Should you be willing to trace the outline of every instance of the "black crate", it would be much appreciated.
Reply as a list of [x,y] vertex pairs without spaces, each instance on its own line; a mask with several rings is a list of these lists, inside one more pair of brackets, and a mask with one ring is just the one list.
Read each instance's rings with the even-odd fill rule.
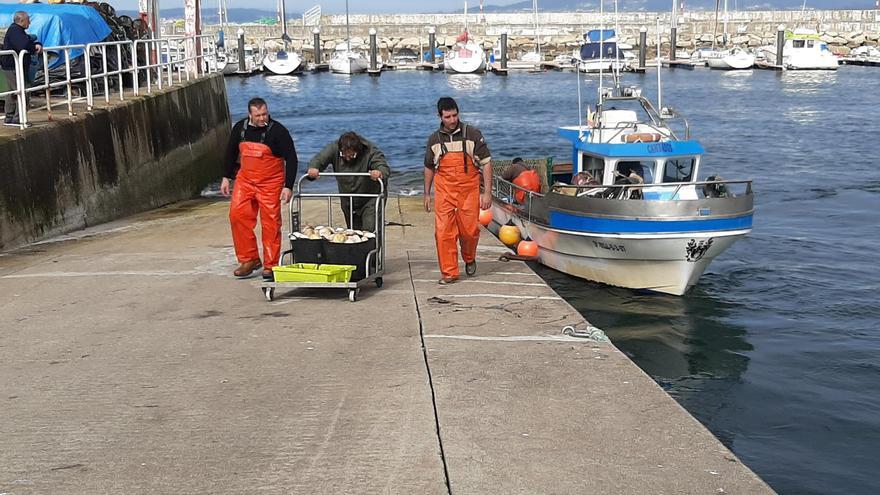
[[[338,265],[353,265],[357,267],[352,274],[351,281],[357,281],[366,277],[366,257],[370,251],[376,249],[377,243],[375,238],[357,243],[336,243],[324,241],[324,263]],[[376,262],[378,253],[375,253],[370,259],[372,268],[370,273],[375,273]]]
[[324,247],[325,241],[322,239],[305,239],[299,238],[291,241],[291,247],[293,254],[293,263],[313,263],[317,264],[326,263]]

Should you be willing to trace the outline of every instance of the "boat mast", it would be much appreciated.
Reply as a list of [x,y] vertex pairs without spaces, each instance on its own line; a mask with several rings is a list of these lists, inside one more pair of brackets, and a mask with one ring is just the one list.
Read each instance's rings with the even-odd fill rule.
[[287,52],[289,47],[288,46],[288,40],[290,39],[287,32],[286,17],[285,4],[285,0],[281,0],[279,5],[280,9],[280,13],[282,28],[282,39],[284,43],[284,51]]
[[533,0],[533,8],[534,18],[535,32],[534,30],[535,36],[535,51],[539,56],[540,60],[540,44],[538,30],[538,13],[537,0]]
[[717,29],[718,25],[718,15],[720,3],[720,0],[716,0],[715,13],[715,21],[713,27],[712,50],[714,52],[716,48]]
[[[615,45],[615,63],[612,70],[615,88],[618,94],[620,94],[620,71],[622,63],[620,61],[620,56],[619,39]],[[614,0],[614,14],[615,40],[621,31],[620,32],[618,9],[618,0]]]
[[464,30],[466,34],[468,31],[468,26],[467,7],[467,1],[465,1],[464,4]]
[[350,37],[349,13],[349,4],[348,0],[346,0],[346,36],[347,52],[349,53],[351,52]]
[[728,44],[728,23],[729,19],[728,6],[728,0],[724,0],[723,26],[724,33],[723,36],[723,40],[724,48],[727,48]]

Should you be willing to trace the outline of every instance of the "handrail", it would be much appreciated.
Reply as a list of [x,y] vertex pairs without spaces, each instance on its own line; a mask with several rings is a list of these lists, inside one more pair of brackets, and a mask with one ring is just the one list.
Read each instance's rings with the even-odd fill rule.
[[0,50],[0,56],[6,55],[13,57],[15,69],[16,85],[16,89],[0,93],[0,97],[6,97],[7,95],[16,94],[20,128],[23,129],[27,127],[27,110],[24,80],[23,59],[24,53],[17,53],[13,50]]
[[[144,88],[149,95],[153,93],[155,87],[161,90],[174,85],[174,72],[178,73],[177,83],[182,83],[185,70],[187,82],[217,72],[217,54],[213,34],[168,39],[115,41],[53,46],[44,46],[40,54],[35,55],[41,60],[42,84],[26,87],[28,68],[24,66],[24,58],[28,51],[0,50],[0,55],[10,55],[14,57],[17,89],[0,93],[0,98],[15,93],[19,101],[20,129],[28,128],[28,109],[26,104],[29,94],[43,93],[48,119],[52,120],[52,107],[66,105],[69,116],[75,115],[74,104],[85,101],[86,111],[93,110],[96,90],[104,92],[104,101],[109,104],[113,89],[118,90],[118,101],[125,101],[125,91],[130,89],[135,96],[140,96]],[[63,60],[63,76],[50,73],[49,53],[58,54]],[[175,48],[178,58],[172,58],[171,41],[183,44]],[[79,59],[83,65],[82,74],[75,73],[75,65]],[[82,51],[82,59],[70,56],[72,51]],[[85,96],[73,97],[76,90],[83,91]],[[53,90],[61,90],[64,94],[52,96]],[[203,43],[207,50],[195,49]]]

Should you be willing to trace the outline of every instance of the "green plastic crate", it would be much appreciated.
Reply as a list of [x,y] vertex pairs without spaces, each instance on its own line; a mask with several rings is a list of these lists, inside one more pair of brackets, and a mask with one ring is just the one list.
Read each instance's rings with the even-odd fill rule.
[[291,265],[277,266],[273,267],[274,278],[275,282],[347,282],[350,280],[352,273],[357,267],[353,265],[340,265],[300,263]]

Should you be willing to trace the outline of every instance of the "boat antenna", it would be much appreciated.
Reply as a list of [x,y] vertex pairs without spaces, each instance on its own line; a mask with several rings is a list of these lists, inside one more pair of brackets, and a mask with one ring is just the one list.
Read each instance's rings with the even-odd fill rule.
[[604,37],[605,29],[604,6],[604,0],[600,0],[600,55],[599,59],[600,63],[599,68],[599,85],[598,89],[599,93],[598,101],[600,105],[603,103],[603,70],[605,58],[604,55]]
[[[660,58],[661,44],[661,29],[660,18],[658,15],[657,20],[657,48],[656,53],[657,75],[658,108],[658,109],[662,114],[662,97],[661,74],[661,62]],[[669,41],[672,43],[672,40]]]
[[348,0],[346,0],[346,36],[347,52],[351,52],[350,36],[349,13],[349,4]]
[[576,66],[575,71],[576,75],[577,85],[578,112],[578,137],[579,141],[583,139],[583,127],[582,120],[583,116],[582,107],[581,82],[580,75],[580,67]]

